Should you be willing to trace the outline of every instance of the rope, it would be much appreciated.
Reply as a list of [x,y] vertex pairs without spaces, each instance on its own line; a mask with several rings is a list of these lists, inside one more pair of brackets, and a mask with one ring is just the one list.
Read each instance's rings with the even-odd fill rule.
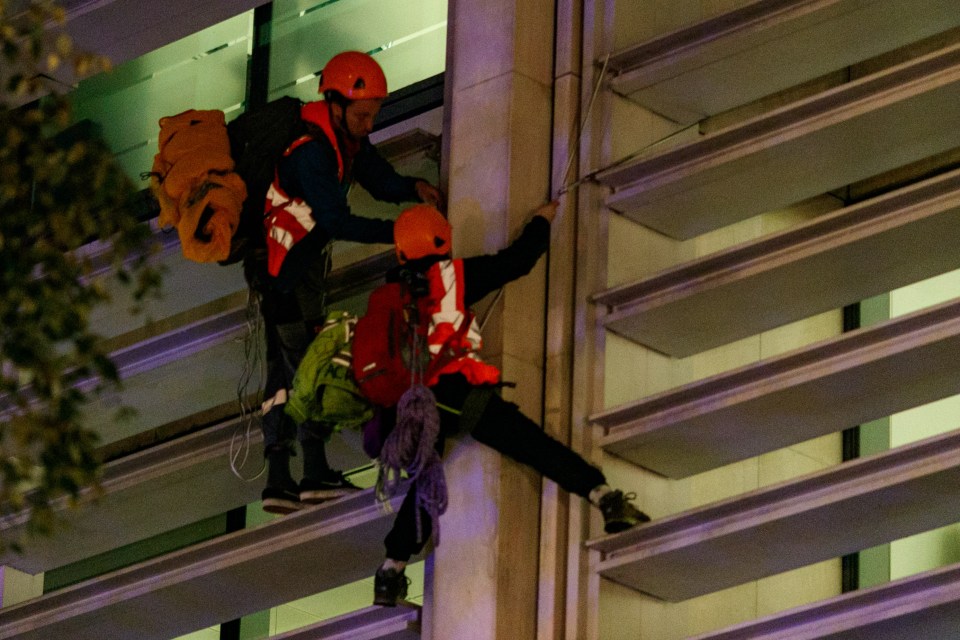
[[[263,401],[263,383],[266,379],[266,364],[261,348],[264,338],[264,322],[260,307],[260,298],[252,288],[248,288],[246,312],[246,332],[243,340],[244,356],[244,367],[239,378],[236,392],[240,416],[231,439],[229,449],[229,462],[231,471],[239,479],[250,482],[257,480],[266,472],[267,467],[265,458],[261,463],[260,467],[252,477],[245,476],[241,470],[247,463],[252,449],[251,442],[254,427],[260,428],[259,422],[262,418],[260,406],[251,406],[248,400],[251,396],[255,398],[258,405]],[[326,318],[326,303],[327,295],[326,280],[332,268],[332,240],[324,246],[320,258],[323,262],[323,284],[321,298],[321,317]],[[255,370],[259,372],[260,384],[253,395],[249,391]]]
[[[576,136],[576,143],[575,148],[579,148],[582,138],[584,130],[592,112],[593,107],[603,81],[609,61],[610,53],[608,52],[606,56],[599,75],[595,84],[593,92],[585,115],[578,127],[578,132]],[[581,179],[571,184],[566,184],[577,153],[570,153],[565,171],[561,182],[564,186],[558,192],[557,197],[561,196],[571,189],[579,185],[585,179]]]
[[[558,191],[557,198],[586,182],[593,181],[597,175],[633,160],[653,147],[689,130],[690,128],[700,126],[696,123],[666,135],[642,147],[636,151],[606,165],[598,169],[589,172],[573,182],[566,185],[575,155],[571,153],[561,182],[564,186]],[[581,124],[577,138],[577,147],[579,147],[586,124],[589,118],[605,74],[610,55],[608,52],[589,103],[586,114]]]
[[[247,477],[241,472],[248,461],[251,449],[251,436],[255,424],[259,427],[259,408],[250,405],[248,399],[251,395],[248,391],[255,371],[259,369],[261,382],[266,379],[265,364],[261,350],[263,331],[263,321],[259,306],[259,298],[252,289],[248,289],[246,312],[246,331],[243,339],[244,357],[244,367],[238,380],[237,395],[240,416],[231,438],[229,450],[229,462],[232,473],[239,479],[251,482],[261,477],[266,472],[266,461],[263,460],[259,469],[252,477]],[[259,385],[253,397],[260,401],[262,395],[263,387]]]

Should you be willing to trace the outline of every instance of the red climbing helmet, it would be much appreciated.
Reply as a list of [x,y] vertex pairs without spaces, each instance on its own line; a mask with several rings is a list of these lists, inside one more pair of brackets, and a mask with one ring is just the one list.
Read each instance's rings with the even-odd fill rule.
[[318,93],[323,94],[329,91],[334,91],[342,95],[349,100],[376,99],[386,98],[388,94],[386,78],[380,66],[370,55],[357,51],[345,51],[336,55],[328,61],[321,73]]
[[404,210],[397,219],[394,225],[394,241],[398,260],[401,264],[424,257],[434,255],[442,256],[450,253],[452,232],[450,224],[436,208],[425,204],[417,204]]

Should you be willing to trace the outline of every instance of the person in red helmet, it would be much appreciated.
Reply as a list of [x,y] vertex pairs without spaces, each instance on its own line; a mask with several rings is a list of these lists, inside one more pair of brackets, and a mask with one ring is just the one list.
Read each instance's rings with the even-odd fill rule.
[[[377,61],[363,52],[347,51],[335,55],[322,70],[318,91],[324,99],[302,105],[301,116],[307,125],[307,134],[294,141],[277,164],[275,178],[267,193],[264,217],[267,252],[252,265],[246,265],[248,280],[257,283],[267,342],[267,375],[262,412],[267,479],[262,495],[263,508],[268,512],[286,514],[301,508],[304,503],[316,503],[358,490],[338,472],[330,468],[325,451],[326,428],[310,421],[297,427],[283,411],[296,369],[325,316],[324,279],[329,268],[328,244],[336,239],[367,243],[393,243],[393,221],[355,216],[347,203],[347,190],[356,181],[377,200],[397,203],[422,201],[443,208],[444,198],[440,190],[424,180],[400,175],[377,151],[368,138],[387,92],[387,80]],[[294,440],[299,441],[303,456],[303,476],[299,483],[293,480],[289,461],[294,452]]]
[[[494,392],[500,384],[500,371],[480,358],[481,334],[469,307],[488,294],[529,273],[549,245],[550,228],[558,206],[556,201],[540,206],[514,242],[495,254],[451,260],[451,227],[442,214],[431,206],[419,205],[408,208],[398,217],[395,227],[395,248],[400,266],[387,274],[387,280],[425,281],[422,303],[427,347],[432,357],[447,359],[440,352],[454,346],[458,356],[439,367],[424,384],[432,390],[440,413],[436,450],[442,455],[445,435],[468,432],[475,440],[532,468],[559,484],[563,489],[586,499],[602,512],[605,531],[611,534],[650,520],[630,502],[635,496],[609,487],[603,473],[565,445],[551,437],[514,405]],[[406,596],[408,581],[403,572],[410,557],[421,552],[435,527],[433,518],[440,514],[419,500],[420,482],[416,479],[409,489],[385,540],[386,559],[375,573],[374,605],[393,606]],[[388,437],[380,453],[380,461],[396,459]],[[416,434],[398,434],[394,441],[405,447]],[[394,431],[410,427],[388,416],[385,421],[395,423]],[[436,502],[436,492],[429,488],[427,502]],[[459,341],[451,346],[450,335]]]

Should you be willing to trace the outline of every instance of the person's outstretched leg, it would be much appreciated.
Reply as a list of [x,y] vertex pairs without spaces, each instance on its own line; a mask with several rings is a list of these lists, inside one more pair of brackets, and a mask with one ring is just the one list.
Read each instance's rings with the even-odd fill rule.
[[651,519],[633,505],[631,501],[636,495],[609,488],[602,472],[569,448],[547,434],[533,421],[521,413],[515,404],[505,401],[499,396],[492,393],[472,432],[472,436],[480,442],[524,464],[530,466],[568,491],[586,499],[602,511],[606,533],[616,533]]

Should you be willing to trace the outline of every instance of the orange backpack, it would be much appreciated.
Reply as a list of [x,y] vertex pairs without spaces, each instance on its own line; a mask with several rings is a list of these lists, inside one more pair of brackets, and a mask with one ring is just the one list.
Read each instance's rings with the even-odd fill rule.
[[159,152],[155,156],[151,176],[151,189],[160,203],[159,224],[163,227],[176,227],[184,256],[199,263],[225,260],[230,254],[231,240],[240,222],[240,212],[247,195],[246,184],[234,171],[224,114],[216,110],[189,110],[160,120]]
[[226,125],[223,112],[216,110],[191,110],[160,119],[159,152],[155,157],[151,174],[151,188],[161,206],[160,225],[177,227],[185,257],[200,262],[218,262],[224,265],[237,262],[265,247],[263,220],[265,196],[275,173],[276,163],[291,142],[306,133],[306,126],[301,117],[302,102],[295,97],[285,96],[245,111]]

